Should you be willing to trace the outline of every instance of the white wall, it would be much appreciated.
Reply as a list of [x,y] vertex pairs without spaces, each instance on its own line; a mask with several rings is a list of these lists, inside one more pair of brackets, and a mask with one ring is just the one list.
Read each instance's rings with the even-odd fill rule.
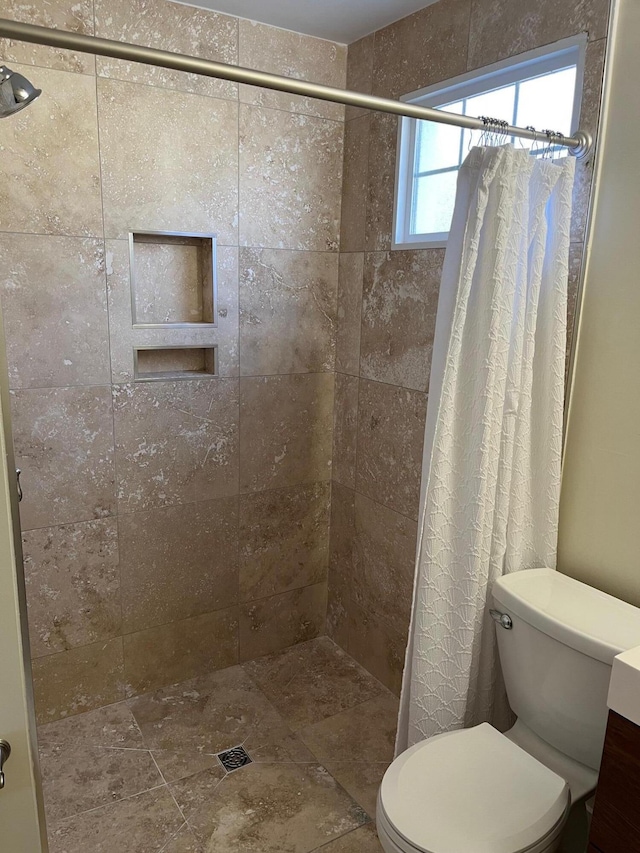
[[636,0],[618,0],[611,39],[595,201],[569,415],[561,502],[559,568],[570,575],[640,606],[640,49],[640,3]]

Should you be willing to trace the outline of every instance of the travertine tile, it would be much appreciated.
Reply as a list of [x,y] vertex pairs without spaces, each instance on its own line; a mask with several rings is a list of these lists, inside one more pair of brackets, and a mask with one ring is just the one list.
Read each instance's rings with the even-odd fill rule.
[[170,782],[200,773],[204,770],[212,769],[220,771],[221,776],[224,775],[224,771],[218,759],[216,754],[202,753],[192,749],[160,750],[155,748],[152,753],[154,759],[161,771],[166,782]]
[[134,239],[133,248],[134,260],[131,278],[136,280],[131,299],[135,304],[135,324],[173,324],[177,323],[214,322],[210,316],[205,319],[203,284],[200,266],[201,248],[191,243],[166,238],[165,242],[146,242]]
[[233,606],[238,601],[238,513],[237,498],[227,498],[122,515],[119,521],[123,613],[123,630],[128,633]]
[[83,746],[96,746],[137,750],[145,749],[141,732],[126,702],[123,701],[53,722],[38,726],[38,746],[52,746],[57,745],[62,747]]
[[171,790],[197,836],[209,850],[241,851],[245,853],[280,853],[285,849],[297,853],[305,853],[367,822],[367,816],[322,767],[316,764],[267,763],[249,765],[238,772],[230,774],[213,790],[207,773],[171,785]]
[[306,727],[300,731],[300,737],[314,753],[320,762],[347,761],[392,762],[397,722],[398,700],[387,692],[331,717]]
[[185,823],[168,843],[162,851],[162,853],[206,853],[205,849],[196,838],[190,827]]
[[47,821],[56,821],[139,793],[161,785],[164,781],[148,750],[112,748],[84,744],[79,745],[42,745],[39,750]]
[[335,362],[336,319],[338,278],[338,255],[324,252],[293,252],[284,250],[241,248],[240,253],[240,322],[241,374],[250,376],[274,374],[333,371]]
[[243,492],[286,487],[308,482],[325,481],[330,478],[334,379],[331,374],[308,374],[283,376],[242,378],[240,382],[240,488]]
[[122,638],[116,638],[104,643],[98,643],[35,659],[32,664],[36,710],[36,715],[39,723],[46,723],[116,702],[124,698],[123,677]]
[[417,523],[356,492],[354,522],[355,536],[352,541],[351,565],[344,568],[351,573],[351,593],[353,601],[378,621],[391,625],[409,625],[414,575],[417,534]]
[[352,562],[353,544],[355,540],[355,493],[334,480],[332,487],[328,594],[327,625],[327,634],[343,648],[348,649],[349,614],[352,608],[353,569]]
[[12,391],[11,395],[14,443],[17,467],[21,468],[24,499],[19,507],[23,530],[94,519],[110,515],[115,511],[113,452],[113,433],[111,395],[109,387],[86,387]]
[[110,379],[107,306],[103,242],[94,239],[14,234],[0,234],[0,261],[2,276],[0,282],[10,384],[12,388],[108,384]]
[[408,638],[409,618],[392,624],[381,622],[378,617],[352,603],[349,608],[348,619],[348,642],[347,649],[352,656],[396,695],[400,694]]
[[48,829],[50,853],[112,853],[147,853],[166,850],[165,844],[170,843],[185,822],[172,796],[165,787],[160,787],[78,815],[55,822]]
[[417,524],[333,482],[332,488],[332,505],[327,633],[362,665],[395,694],[400,691],[409,623],[417,531]]
[[431,250],[370,253],[365,256],[360,363],[361,377],[421,391],[428,390],[440,281],[445,250]]
[[251,601],[327,580],[330,488],[329,483],[318,483],[267,492],[240,496],[240,595],[242,601]]
[[[130,231],[185,231],[216,234],[221,244],[237,244],[238,170],[237,103],[98,77],[98,98],[100,129],[100,151],[104,202],[105,236],[109,238],[125,238]],[[149,139],[153,139],[153,150],[149,149]]]
[[338,302],[338,323],[336,341],[336,371],[357,376],[360,371],[359,361],[360,355],[361,321],[364,261],[364,253],[341,253],[339,265]]
[[322,853],[382,853],[382,847],[378,839],[374,823],[370,823],[347,834],[323,847],[322,848]]
[[323,633],[326,613],[326,583],[319,583],[311,586],[241,605],[239,630],[240,660],[248,660],[283,649],[291,645],[311,639]]
[[[349,45],[347,57],[347,81],[346,88],[351,91],[367,94],[371,94],[373,82],[373,63],[375,34],[372,33]],[[345,118],[349,120],[365,113],[365,111],[359,108],[346,106]]]
[[305,642],[299,643],[283,650],[248,661],[242,664],[242,668],[270,700],[286,688],[312,654],[316,645],[321,641],[321,637]]
[[375,37],[373,79],[373,94],[385,97],[395,98],[466,72],[467,49],[471,0],[448,0],[435,3],[376,32]]
[[427,398],[423,393],[367,380],[360,380],[358,423],[356,490],[402,514],[414,519],[418,516],[426,408]]
[[370,115],[364,115],[359,118],[346,123],[345,128],[344,149],[340,247],[342,252],[362,252],[365,247],[366,212],[368,169]]
[[586,31],[591,41],[603,38],[606,34],[609,8],[609,0],[581,0],[573,3],[559,4],[549,0],[541,0],[534,5],[517,0],[472,0],[469,46],[468,69],[474,69],[556,41]]
[[315,251],[337,251],[339,239],[343,146],[343,124],[329,120],[240,104],[240,244],[247,246]]
[[332,480],[352,488],[355,484],[357,432],[358,400],[359,381],[357,377],[336,373],[335,382],[334,423],[332,471]]
[[335,761],[331,760],[327,762],[326,768],[336,780],[373,820],[375,820],[376,812],[377,797],[381,782],[390,762],[354,761]]
[[[178,753],[213,755],[240,744],[273,708],[249,676],[238,665],[186,681],[131,700],[128,704],[142,732],[145,743],[156,755],[158,751],[166,750]],[[283,733],[281,720],[279,735]]]
[[398,126],[398,120],[396,116],[384,113],[372,113],[370,117],[368,176],[368,188],[366,202],[366,225],[365,246],[368,251],[387,251],[391,248],[392,238]]
[[133,353],[135,347],[188,346],[207,346],[217,345],[217,373],[223,377],[237,376],[239,369],[238,326],[238,247],[217,246],[216,259],[218,294],[217,327],[204,329],[194,328],[133,328],[130,276],[129,245],[127,240],[107,240],[106,250],[111,366],[114,383],[131,382],[134,378],[134,362]]
[[[288,649],[278,655],[273,655],[252,662],[244,667],[265,693],[288,724],[294,731],[356,705],[383,692],[383,686],[327,637],[321,637],[298,647]],[[284,683],[275,682],[272,675],[280,657],[287,661],[294,655],[296,660],[293,676]]]
[[109,639],[119,635],[121,626],[120,591],[118,558],[118,535],[115,519],[104,519],[91,522],[25,531],[22,536],[28,607],[28,622],[32,657],[36,657]]
[[114,408],[118,486],[118,505],[120,513],[224,497],[237,492],[238,463],[238,381],[231,379],[202,379],[196,380],[119,385],[114,387]]
[[[238,19],[205,9],[159,0],[95,0],[96,36],[113,39],[234,65],[238,64]],[[101,57],[97,60],[97,73],[102,76],[160,87],[183,90],[212,97],[237,99],[237,83],[137,63]]]
[[238,649],[238,620],[236,608],[230,608],[151,628],[124,636],[124,667],[127,695],[132,696],[168,683],[175,683],[182,679],[195,677],[237,663]]
[[[347,50],[346,46],[311,36],[247,20],[239,20],[240,51],[239,56],[239,65],[270,73],[340,88],[345,87]],[[333,103],[250,86],[240,85],[240,100],[246,103],[327,118],[341,121],[344,116],[344,107]]]
[[[93,8],[92,0],[50,0],[46,3],[21,0],[0,0],[0,17],[8,19],[86,35],[94,35]],[[91,74],[95,73],[95,57],[89,54],[47,47],[9,39],[0,39],[0,54],[5,62],[10,65],[16,62],[80,73]]]
[[273,763],[280,762],[304,764],[316,763],[316,758],[295,734],[290,734],[277,741],[263,744],[258,731],[256,737],[252,736],[245,741],[244,745],[255,763]]
[[[586,50],[581,109],[579,127],[591,133],[593,137],[597,138],[603,80],[606,43],[605,39],[589,43]],[[593,153],[586,158],[577,160],[573,197],[573,205],[571,221],[571,240],[576,242],[585,240],[595,160]]]
[[13,116],[0,127],[0,231],[88,236],[102,236],[102,217],[95,79],[83,74],[71,74],[61,71],[12,64],[12,68],[30,79],[33,85],[43,90],[43,95],[28,107]]

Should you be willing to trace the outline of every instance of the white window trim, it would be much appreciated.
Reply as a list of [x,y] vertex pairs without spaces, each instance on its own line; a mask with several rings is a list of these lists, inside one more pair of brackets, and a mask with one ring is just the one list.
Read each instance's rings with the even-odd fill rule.
[[[528,69],[539,75],[559,68],[559,60],[566,59],[576,66],[576,82],[571,127],[571,134],[578,130],[583,88],[585,55],[588,36],[585,32],[577,35],[516,56],[405,95],[399,100],[433,108],[487,91],[494,82],[498,86],[516,82],[524,77]],[[410,195],[413,189],[413,166],[417,120],[403,116],[398,123],[398,135],[394,200],[393,234],[392,249],[399,250],[426,248],[442,248],[447,246],[448,232],[430,235],[427,240],[423,234],[411,235],[409,224],[411,213]]]

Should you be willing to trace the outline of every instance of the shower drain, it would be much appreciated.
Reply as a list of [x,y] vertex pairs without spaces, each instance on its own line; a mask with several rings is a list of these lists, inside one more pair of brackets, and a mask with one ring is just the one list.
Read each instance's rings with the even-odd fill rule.
[[223,752],[219,753],[218,757],[224,768],[228,771],[232,771],[252,763],[252,760],[249,755],[243,747],[239,746]]

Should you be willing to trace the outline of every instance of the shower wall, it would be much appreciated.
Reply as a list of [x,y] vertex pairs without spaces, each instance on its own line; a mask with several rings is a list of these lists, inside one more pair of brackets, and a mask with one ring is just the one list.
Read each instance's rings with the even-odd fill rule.
[[[399,691],[409,624],[417,531],[424,426],[432,344],[443,250],[391,251],[397,120],[391,116],[348,108],[346,116],[336,364],[336,391],[329,586],[328,633],[354,657],[394,691]],[[392,98],[581,32],[589,33],[580,126],[596,134],[610,0],[571,0],[561,4],[547,0],[533,4],[519,0],[442,0],[349,46],[347,87]],[[593,161],[578,162],[571,239],[569,329],[572,324],[583,249]]]
[[[332,428],[344,113],[339,106],[156,68],[5,41],[0,55],[44,91],[39,101],[0,126],[0,288],[9,360],[15,450],[25,496],[21,508],[32,657],[39,720],[49,721],[270,652],[323,633],[326,613]],[[29,4],[0,0],[0,15],[196,55],[344,87],[347,48],[332,43],[161,0],[43,0]],[[130,293],[129,232],[193,232],[217,235],[217,327],[134,329]],[[147,306],[193,299],[182,290],[195,262],[188,250],[170,243],[138,252]],[[133,348],[169,346],[174,352],[145,355],[144,364],[159,369],[187,347],[217,347],[218,376],[135,383]]]

